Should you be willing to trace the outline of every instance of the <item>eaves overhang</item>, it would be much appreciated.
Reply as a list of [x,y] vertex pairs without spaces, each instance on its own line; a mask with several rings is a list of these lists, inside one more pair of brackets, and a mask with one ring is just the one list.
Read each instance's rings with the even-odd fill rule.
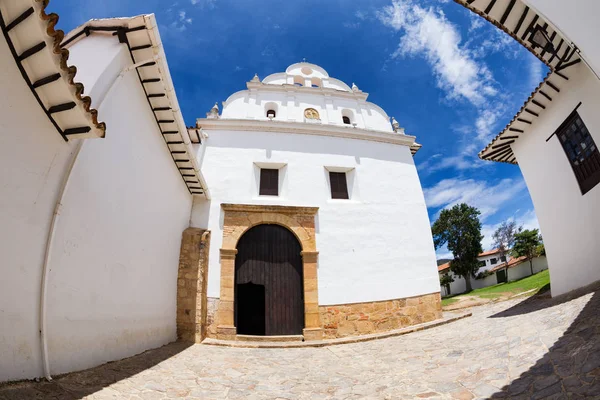
[[[479,154],[480,159],[514,164],[518,164],[512,150],[512,145],[531,128],[537,118],[543,114],[550,102],[558,96],[561,90],[568,81],[571,68],[582,61],[576,47],[571,43],[545,19],[521,0],[453,0],[482,17],[509,35],[527,49],[549,68],[550,72],[531,94],[519,111],[507,125]],[[531,40],[535,29],[543,29],[547,34],[555,50],[552,54],[542,48],[533,46]]]
[[126,18],[116,18],[91,20],[72,31],[63,39],[62,46],[67,48],[74,43],[91,35],[110,35],[127,47],[135,72],[145,93],[148,105],[167,148],[187,188],[192,195],[198,195],[210,199],[208,188],[197,161],[193,144],[200,145],[202,137],[198,134],[190,135],[184,121],[178,102],[154,15],[149,14]]
[[75,80],[77,70],[75,66],[68,66],[69,51],[60,47],[64,35],[63,31],[54,29],[59,17],[53,13],[47,14],[45,10],[50,0],[2,0],[0,4],[0,28],[17,66],[26,84],[51,123],[65,141],[71,139],[100,138],[105,136],[106,125],[98,120],[98,112],[91,108],[91,98],[83,95],[85,86]]
[[197,126],[208,133],[212,130],[247,131],[254,132],[269,132],[324,136],[363,140],[393,144],[406,146],[410,147],[412,152],[414,146],[420,146],[415,141],[415,136],[349,127],[316,123],[297,122],[269,120],[231,119],[225,118],[221,119],[201,118],[197,120]]

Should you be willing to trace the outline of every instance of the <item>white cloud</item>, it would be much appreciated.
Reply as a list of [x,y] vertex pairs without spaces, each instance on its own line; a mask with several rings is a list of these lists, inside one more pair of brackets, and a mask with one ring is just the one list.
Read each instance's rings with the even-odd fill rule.
[[398,56],[411,56],[422,55],[432,67],[438,86],[445,91],[449,99],[465,99],[477,106],[483,106],[486,101],[486,97],[497,93],[491,73],[485,64],[479,63],[471,57],[469,50],[461,46],[461,36],[456,26],[447,20],[442,12],[433,8],[425,9],[409,0],[398,0],[378,14],[379,19],[387,26],[403,33],[400,39],[399,47],[393,55]]
[[201,9],[215,9],[217,0],[190,0],[191,4],[200,8]]
[[[428,208],[437,209],[441,209],[448,208],[460,203],[466,203],[471,206],[478,208],[481,212],[480,219],[483,221],[498,211],[508,201],[525,189],[525,184],[523,180],[504,179],[495,184],[489,184],[489,182],[472,179],[463,179],[454,178],[442,180],[432,187],[424,189],[425,200]],[[436,213],[434,219],[437,219],[441,210]]]
[[393,0],[393,4],[384,8],[376,14],[381,22],[401,34],[397,50],[393,53],[392,57],[423,57],[431,67],[437,85],[443,92],[447,100],[469,104],[475,109],[473,121],[455,130],[461,135],[457,141],[459,147],[452,156],[431,159],[420,166],[431,169],[423,173],[450,168],[464,170],[483,167],[482,162],[477,158],[477,154],[493,137],[502,118],[506,116],[510,102],[502,92],[487,64],[480,58],[490,53],[509,49],[514,43],[509,36],[495,28],[488,28],[480,17],[470,12],[470,31],[485,29],[490,29],[488,37],[474,39],[463,43],[458,27],[447,19],[441,9],[434,7],[425,8],[412,0]]
[[530,62],[529,60],[529,83],[530,89],[527,89],[532,91],[534,88],[538,86],[540,82],[544,79],[544,66],[542,62],[536,57],[529,53]]

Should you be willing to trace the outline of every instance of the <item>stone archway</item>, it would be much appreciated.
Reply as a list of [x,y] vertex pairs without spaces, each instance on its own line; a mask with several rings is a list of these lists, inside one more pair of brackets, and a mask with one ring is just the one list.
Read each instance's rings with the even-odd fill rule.
[[223,243],[220,252],[221,275],[220,288],[220,299],[216,315],[217,331],[217,338],[227,340],[235,340],[237,332],[234,322],[235,261],[238,241],[245,232],[256,225],[265,224],[276,224],[286,227],[296,236],[302,248],[303,283],[304,289],[304,314],[305,326],[303,333],[305,340],[317,340],[322,338],[322,332],[318,304],[317,263],[318,254],[316,250],[315,231],[315,217],[318,207],[299,207],[285,206],[221,204],[224,213],[223,232]]

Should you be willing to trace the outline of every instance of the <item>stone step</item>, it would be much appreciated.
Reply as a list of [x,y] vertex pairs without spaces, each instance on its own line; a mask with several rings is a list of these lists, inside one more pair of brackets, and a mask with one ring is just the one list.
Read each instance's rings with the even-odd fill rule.
[[268,336],[246,335],[242,335],[238,334],[236,337],[236,341],[260,342],[302,342],[304,339],[303,335],[280,335]]

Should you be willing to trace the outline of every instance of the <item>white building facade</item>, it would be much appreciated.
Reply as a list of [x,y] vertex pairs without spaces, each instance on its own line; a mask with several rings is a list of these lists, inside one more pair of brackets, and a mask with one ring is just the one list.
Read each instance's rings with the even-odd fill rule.
[[597,146],[600,142],[600,120],[597,111],[600,100],[600,83],[598,79],[600,48],[594,39],[600,29],[594,18],[599,10],[598,2],[591,0],[574,2],[533,0],[510,2],[491,2],[487,0],[463,1],[457,1],[501,28],[528,49],[550,68],[550,73],[527,100],[519,112],[480,154],[481,159],[518,164],[526,182],[535,208],[544,242],[550,271],[552,296],[556,296],[600,281],[600,275],[595,248],[598,241],[600,221],[600,153]]
[[[235,297],[241,280],[258,282],[262,277],[241,278],[244,262],[238,259],[242,250],[235,246],[259,223],[280,225],[293,231],[295,223],[306,229],[295,233],[302,245],[304,264],[303,293],[285,293],[285,296],[304,296],[304,328],[277,334],[302,334],[306,337],[337,337],[381,331],[439,318],[439,287],[435,270],[435,256],[423,194],[411,153],[415,145],[414,137],[405,134],[379,106],[366,101],[367,94],[330,76],[319,65],[299,63],[287,68],[286,72],[270,75],[261,81],[256,77],[247,83],[247,89],[233,94],[224,102],[221,116],[215,108],[196,124],[199,130],[208,137],[201,152],[202,170],[211,189],[211,201],[196,199],[192,213],[192,226],[209,229],[212,235],[208,270],[209,336],[227,338],[252,331],[236,325],[243,318]],[[408,302],[421,310],[413,315],[406,309]],[[395,305],[386,312],[373,313],[374,308],[385,309],[385,304]],[[357,321],[360,313],[369,316],[363,321]],[[272,300],[266,299],[267,308],[274,307]],[[272,186],[265,193],[265,181]],[[265,282],[265,291],[272,290]]]

